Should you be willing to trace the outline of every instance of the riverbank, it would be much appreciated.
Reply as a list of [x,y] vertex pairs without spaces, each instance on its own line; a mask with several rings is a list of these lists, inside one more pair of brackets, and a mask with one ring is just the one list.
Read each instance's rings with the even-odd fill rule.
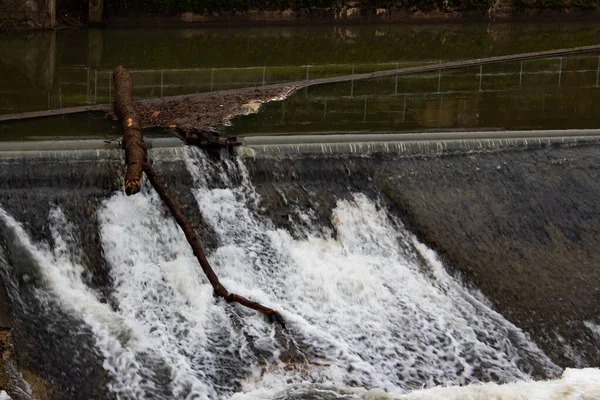
[[465,22],[526,21],[534,19],[537,23],[541,20],[553,21],[566,19],[579,20],[593,20],[600,17],[600,9],[595,5],[588,7],[568,6],[552,8],[540,7],[533,5],[525,7],[508,0],[497,0],[486,7],[466,7],[421,9],[417,7],[409,8],[371,8],[348,6],[341,7],[289,9],[277,10],[246,10],[203,12],[187,11],[168,16],[158,14],[108,15],[105,20],[106,26],[110,27],[153,26],[170,27],[203,26],[211,27],[226,26],[286,25],[290,24],[303,25],[317,24],[321,25],[332,24],[383,24],[441,22]]
[[161,27],[277,25],[338,24],[384,24],[432,22],[521,21],[596,19],[600,17],[600,2],[596,0],[415,0],[404,2],[396,2],[392,0],[368,1],[352,1],[324,0],[308,2],[294,1],[255,1],[251,2],[225,1],[213,1],[191,4],[176,0],[142,2],[138,0],[91,0],[87,3],[64,0],[54,0],[47,3],[39,0],[31,0],[26,2],[8,1],[0,5],[0,31],[38,30],[71,27],[103,26],[110,27]]

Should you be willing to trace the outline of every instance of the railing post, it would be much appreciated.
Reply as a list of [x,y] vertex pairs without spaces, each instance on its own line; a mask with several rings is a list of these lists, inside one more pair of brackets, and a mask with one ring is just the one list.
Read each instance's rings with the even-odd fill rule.
[[597,74],[596,87],[600,86],[599,85],[600,73],[600,57],[599,55],[598,60]]
[[558,86],[562,85],[561,84],[562,73],[563,59],[564,58],[560,57],[559,73]]
[[404,95],[404,96],[404,98],[403,113],[403,117],[402,121],[404,124],[405,120],[406,112],[407,94]]
[[[350,97],[353,97],[354,85],[354,79],[352,79],[351,84],[351,92]],[[352,76],[354,75],[355,71],[355,64],[353,64],[352,67]]]
[[263,76],[262,85],[265,86],[266,82],[266,66],[264,66],[263,69]]
[[521,61],[520,66],[520,71],[519,86],[520,88],[522,87],[522,83],[523,67],[523,61]]
[[[397,96],[398,92],[398,78],[399,80],[398,72],[395,77],[395,93]],[[399,69],[399,62],[397,62],[397,66],[396,71],[397,73]]]
[[[438,69],[438,88],[437,93],[440,93],[441,89],[441,69],[442,68]],[[442,61],[440,59],[439,63],[441,64]]]
[[94,104],[97,104],[97,71],[98,73],[97,68],[94,73]]
[[364,102],[364,115],[363,122],[366,122],[367,114],[367,97],[365,97]]
[[479,80],[479,92],[481,92],[482,88],[482,79],[483,65],[480,65]]
[[112,103],[112,74],[113,73],[109,72],[109,84],[108,88],[109,92],[108,99],[109,97],[109,103]]
[[91,68],[87,67],[87,71],[86,88],[86,93],[87,91],[86,99],[86,103],[89,104],[90,102],[90,89],[89,85],[90,77],[90,69]]
[[104,0],[89,0],[88,7],[88,20],[90,24],[95,25],[99,25],[103,24],[104,8]]
[[163,92],[164,76],[164,70],[161,70],[161,75],[160,92],[160,98],[163,98]]
[[56,0],[48,0],[47,3],[47,9],[49,20],[49,28],[54,28],[56,24]]
[[211,82],[210,91],[213,92],[214,75],[214,68],[211,68]]

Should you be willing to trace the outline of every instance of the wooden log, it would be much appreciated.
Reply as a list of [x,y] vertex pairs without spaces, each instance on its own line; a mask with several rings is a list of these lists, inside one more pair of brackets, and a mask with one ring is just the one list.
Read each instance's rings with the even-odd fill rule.
[[223,286],[207,259],[204,251],[188,220],[183,214],[179,205],[170,195],[167,189],[157,176],[156,172],[150,164],[146,163],[144,169],[146,176],[183,231],[185,236],[193,251],[194,256],[196,257],[202,269],[213,288],[215,295],[222,298],[229,303],[236,303],[266,315],[273,322],[278,322],[285,328],[284,320],[280,313],[272,309],[234,293],[229,293],[227,289]]
[[104,21],[104,0],[88,0],[88,20],[91,25],[102,25]]
[[143,138],[140,120],[133,106],[133,86],[131,76],[129,72],[120,65],[114,69],[113,75],[115,88],[115,111],[121,122],[123,130],[123,144],[125,152],[126,162],[127,167],[125,177],[125,191],[128,196],[139,192],[141,187],[141,181],[147,157],[147,150]]
[[[173,199],[164,185],[160,180],[148,160],[147,149],[144,142],[139,118],[133,107],[133,87],[130,73],[119,65],[113,72],[116,92],[115,103],[116,112],[120,119],[123,127],[123,144],[126,155],[127,169],[125,179],[125,189],[128,196],[140,192],[142,173],[145,173],[153,187],[169,210],[182,230],[196,257],[202,269],[213,288],[215,295],[222,298],[229,303],[236,303],[259,312],[269,317],[271,321],[280,323],[284,327],[284,320],[279,312],[239,295],[230,292],[222,285],[207,259],[203,249],[189,222],[182,212],[178,203]],[[219,141],[217,136],[208,132],[199,135],[205,138],[207,142],[211,141],[213,146],[218,146]],[[204,139],[196,137],[199,142]]]
[[218,133],[216,132],[205,130],[194,130],[188,131],[178,130],[179,133],[183,138],[186,144],[195,146],[201,148],[211,150],[230,149],[241,145],[242,143],[237,137],[227,138],[220,137]]

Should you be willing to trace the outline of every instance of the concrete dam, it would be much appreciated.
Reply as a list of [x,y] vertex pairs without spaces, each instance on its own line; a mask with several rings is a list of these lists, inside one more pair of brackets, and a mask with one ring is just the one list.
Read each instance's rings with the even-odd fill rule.
[[[316,149],[313,144],[273,138],[251,138],[235,153],[207,154],[169,139],[150,140],[152,159],[197,230],[223,280],[237,291],[278,307],[289,322],[285,331],[248,311],[212,299],[211,290],[198,270],[182,235],[147,183],[140,195],[127,198],[122,192],[122,151],[101,141],[38,142],[35,149],[5,144],[1,156],[0,226],[2,233],[2,324],[11,328],[14,350],[4,367],[13,398],[26,398],[43,389],[45,398],[252,398],[367,398],[375,388],[391,398],[419,394],[417,389],[493,381],[509,396],[512,382],[533,378],[567,386],[567,371],[584,373],[599,362],[597,238],[598,232],[597,136],[595,131],[580,131],[569,137],[411,141],[367,141],[360,137]],[[432,393],[417,398],[438,398]]]
[[[0,36],[0,105],[0,400],[63,399],[401,400],[448,399],[600,399],[600,219],[599,215],[600,71],[597,23],[568,24],[397,25],[196,29],[69,30]],[[148,154],[139,192],[127,197],[124,187],[129,180],[120,107],[112,114],[117,89],[114,67],[128,67]],[[207,150],[190,145],[186,130],[217,142],[235,143],[239,147]],[[281,320],[248,305],[272,307]],[[146,169],[149,165],[163,184],[162,191]],[[204,264],[209,264],[220,285],[216,287]],[[179,215],[165,198],[165,191],[178,206]],[[247,299],[246,303],[233,302],[231,294]]]

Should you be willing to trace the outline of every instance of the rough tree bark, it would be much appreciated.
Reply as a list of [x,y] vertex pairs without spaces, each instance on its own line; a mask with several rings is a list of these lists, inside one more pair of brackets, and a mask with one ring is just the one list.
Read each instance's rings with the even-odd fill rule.
[[174,200],[158,177],[154,169],[149,162],[138,115],[133,108],[133,88],[130,73],[120,65],[114,71],[114,78],[116,94],[115,98],[117,114],[121,121],[123,128],[123,143],[126,155],[127,167],[125,189],[127,194],[131,195],[139,192],[141,185],[141,174],[145,173],[149,181],[171,213],[182,230],[208,280],[213,288],[215,295],[222,298],[229,303],[236,303],[266,315],[273,322],[277,322],[284,326],[284,321],[280,313],[272,309],[234,293],[229,293],[227,289],[222,285],[207,259],[204,251],[188,220],[181,211],[179,204]]
[[184,233],[186,238],[192,249],[205,274],[212,286],[216,295],[224,299],[228,302],[238,303],[246,307],[262,313],[269,317],[271,321],[278,322],[284,325],[284,321],[280,313],[270,308],[236,294],[228,292],[226,288],[222,285],[207,259],[203,249],[188,220],[183,214],[179,205],[170,195],[166,188],[159,179],[153,167],[147,163],[144,170],[150,182],[161,198],[163,202],[167,207]]
[[133,86],[131,76],[129,72],[121,66],[117,66],[113,73],[115,89],[116,89],[115,102],[115,111],[121,122],[123,130],[123,144],[125,151],[126,161],[127,167],[125,177],[125,189],[127,196],[140,192],[142,175],[146,161],[147,151],[143,138],[141,127],[140,120],[133,107]]

